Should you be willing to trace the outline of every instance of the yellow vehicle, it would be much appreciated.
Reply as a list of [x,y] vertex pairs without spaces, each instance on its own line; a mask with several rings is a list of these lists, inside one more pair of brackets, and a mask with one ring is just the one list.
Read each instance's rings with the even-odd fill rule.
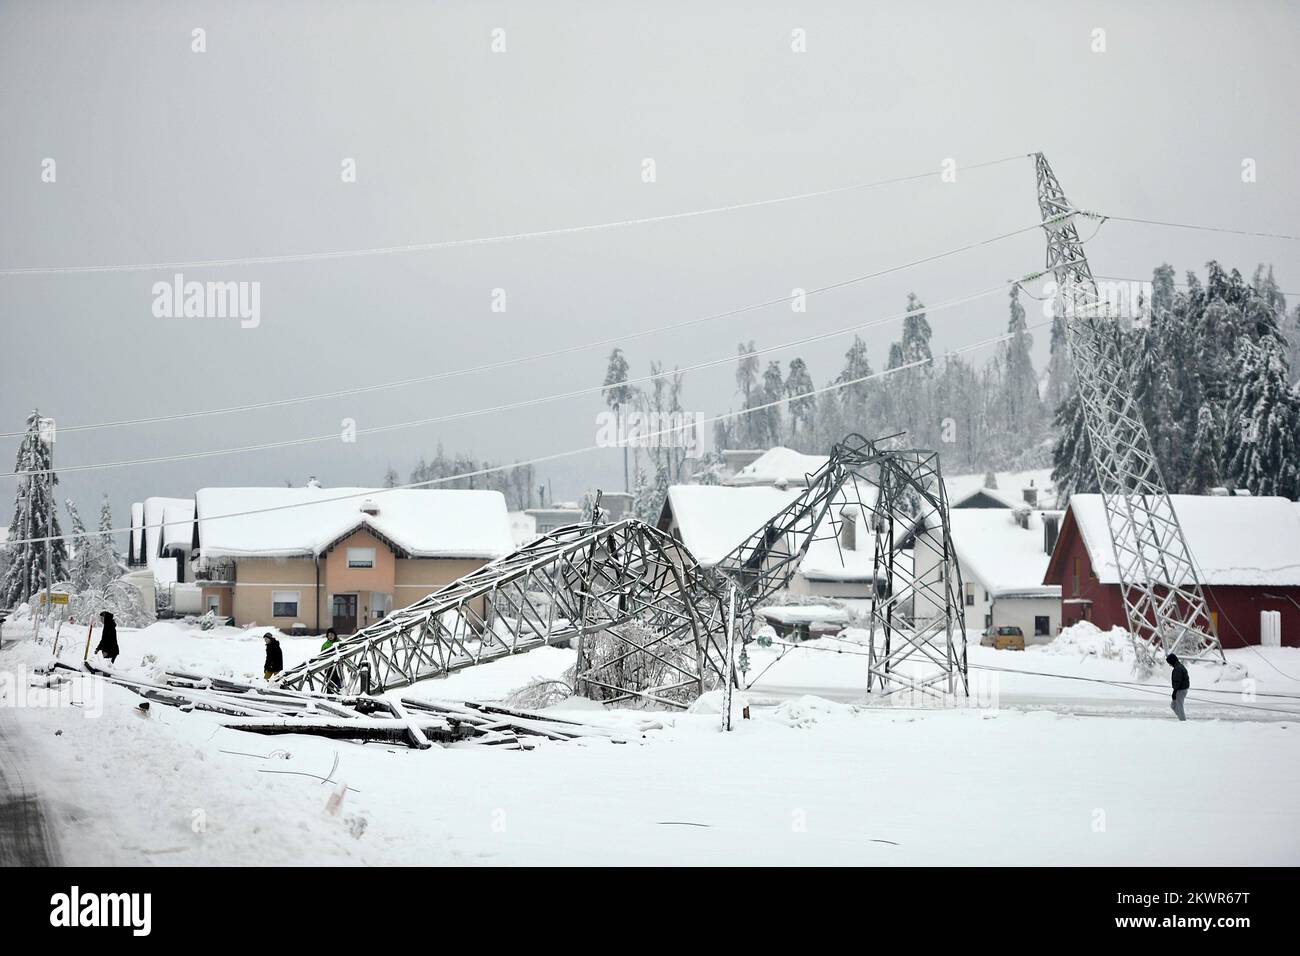
[[995,627],[991,626],[984,631],[980,642],[982,646],[988,646],[1000,650],[1006,649],[1023,651],[1025,647],[1025,639],[1022,629],[1016,626],[1001,626]]

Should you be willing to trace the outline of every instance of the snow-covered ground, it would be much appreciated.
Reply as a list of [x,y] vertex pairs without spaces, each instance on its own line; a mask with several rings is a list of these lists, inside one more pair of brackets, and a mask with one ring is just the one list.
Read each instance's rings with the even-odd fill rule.
[[[0,653],[0,715],[6,736],[21,746],[68,864],[627,864],[726,863],[895,864],[1300,864],[1300,714],[1300,649],[1230,651],[1230,671],[1193,665],[1192,720],[1180,725],[1168,711],[1164,674],[1152,675],[1146,689],[1072,679],[1135,682],[1121,640],[1084,632],[1020,653],[970,646],[976,706],[925,710],[864,705],[865,659],[856,633],[792,647],[750,648],[750,666],[752,718],[723,735],[713,713],[657,713],[659,727],[622,745],[601,739],[542,744],[529,753],[470,746],[419,751],[298,736],[265,737],[220,728],[214,716],[155,706],[144,716],[133,693],[82,675],[56,691],[28,687],[32,668],[50,658],[51,646],[10,621]],[[160,666],[259,679],[264,629],[197,631],[164,622],[142,630],[120,629],[120,665],[144,674]],[[535,677],[556,677],[572,662],[572,651],[546,648],[402,691],[412,696],[498,699]],[[575,718],[633,729],[645,711],[600,711],[573,705]],[[312,655],[320,639],[282,637],[287,666]],[[86,637],[65,631],[59,657],[79,662]],[[325,808],[340,786],[347,788],[337,815]]]

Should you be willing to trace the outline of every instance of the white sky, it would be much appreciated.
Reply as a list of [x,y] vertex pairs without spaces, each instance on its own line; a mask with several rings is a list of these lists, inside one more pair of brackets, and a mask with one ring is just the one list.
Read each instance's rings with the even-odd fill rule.
[[[1296,97],[1300,7],[1283,2],[808,4],[376,3],[0,3],[0,269],[316,252],[492,235],[667,213],[838,186],[1044,149],[1076,205],[1116,214],[1294,233],[1300,202]],[[262,325],[153,317],[150,273],[0,277],[0,431],[17,430],[34,404],[64,425],[254,401],[438,372],[680,321],[840,280],[1036,222],[1033,173],[1029,160],[928,181],[672,223],[509,244],[311,263],[186,270],[187,279],[261,281]],[[599,396],[461,422],[295,449],[65,476],[61,489],[94,517],[99,492],[111,493],[119,525],[130,502],[153,494],[188,496],[200,485],[300,483],[314,473],[327,485],[377,484],[390,461],[402,475],[438,445],[496,459],[523,458],[594,443]],[[62,436],[56,462],[64,465],[281,440],[333,431],[346,416],[364,428],[600,384],[606,348],[483,375],[252,414]],[[628,344],[634,373],[731,354],[741,337],[768,345],[900,311],[912,289],[929,303],[985,288],[1041,267],[1043,240],[1036,233],[810,300],[806,315],[778,307]],[[1261,260],[1274,262],[1283,289],[1300,290],[1300,244],[1112,223],[1088,247],[1095,273],[1144,277],[1165,259],[1182,273],[1215,257],[1248,273]],[[931,316],[937,352],[985,338],[1005,327],[1006,303],[999,297]],[[559,498],[621,484],[621,454],[613,449],[542,469]],[[731,365],[687,376],[685,406],[711,415],[735,402]],[[804,356],[819,386],[839,371],[848,336],[776,357]],[[872,364],[883,365],[894,326],[869,335]],[[0,479],[0,511],[7,523],[14,479]],[[207,29],[207,53],[190,52],[191,28]],[[340,182],[342,158],[357,159],[358,183]],[[1241,183],[1242,158],[1257,160],[1258,182]],[[807,53],[790,52],[792,29],[807,30]],[[40,182],[43,158],[57,160],[57,183]],[[508,312],[489,310],[495,287],[507,289]],[[507,53],[488,50],[495,27],[506,29]],[[1090,52],[1093,27],[1106,29],[1106,53]],[[657,161],[658,182],[640,181],[644,157]],[[17,440],[3,439],[0,456],[7,471]]]

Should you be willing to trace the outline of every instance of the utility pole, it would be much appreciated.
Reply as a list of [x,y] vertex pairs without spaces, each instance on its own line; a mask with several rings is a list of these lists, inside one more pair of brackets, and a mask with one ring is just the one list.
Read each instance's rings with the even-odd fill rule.
[[[48,618],[51,606],[53,528],[54,488],[54,466],[53,459],[55,435],[55,422],[53,418],[45,418],[40,420],[38,427],[38,436],[43,430],[48,436],[47,506],[47,515],[45,551],[45,611]],[[42,443],[46,440],[42,437]]]
[[1155,652],[1222,661],[1224,652],[1214,631],[1194,563],[1129,382],[1115,317],[1103,314],[1097,288],[1074,220],[1081,214],[1070,204],[1043,153],[1035,154],[1038,199],[1047,241],[1046,270],[1054,275],[1064,305],[1068,347],[1081,402],[1129,628],[1141,666],[1156,664]]
[[28,474],[22,477],[22,484],[23,488],[20,499],[23,517],[24,561],[24,574],[23,597],[30,604],[32,596],[31,557],[32,547],[31,540],[31,488],[32,476]]
[[615,405],[618,428],[619,441],[622,446],[623,458],[624,482],[624,489],[625,493],[630,492],[629,470],[628,463],[628,449],[622,412],[622,402]]

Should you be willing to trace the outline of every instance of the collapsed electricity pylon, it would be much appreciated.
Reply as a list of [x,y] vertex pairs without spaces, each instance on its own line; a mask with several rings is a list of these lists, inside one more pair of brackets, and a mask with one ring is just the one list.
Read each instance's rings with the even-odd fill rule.
[[788,584],[819,532],[844,547],[846,523],[856,531],[859,515],[874,537],[868,690],[888,695],[900,691],[938,695],[938,685],[952,695],[959,679],[963,694],[968,693],[966,639],[960,570],[952,547],[946,495],[937,452],[888,448],[854,433],[835,445],[825,465],[806,478],[806,488],[779,513],[713,566],[716,574],[732,579],[754,606]]
[[559,530],[485,566],[348,637],[318,656],[282,674],[281,687],[338,693],[381,692],[547,645],[576,643],[578,652],[573,682],[580,691],[593,689],[608,703],[639,699],[680,707],[719,682],[725,670],[724,592],[706,578],[694,557],[680,542],[634,518],[605,525],[575,525]]
[[1125,610],[1139,665],[1146,668],[1172,651],[1186,657],[1223,659],[1193,561],[1137,405],[1121,350],[1117,320],[1103,307],[1074,222],[1075,213],[1045,157],[1035,153],[1038,199],[1047,239],[1047,270],[1053,273],[1063,302],[1069,350],[1118,573]]

